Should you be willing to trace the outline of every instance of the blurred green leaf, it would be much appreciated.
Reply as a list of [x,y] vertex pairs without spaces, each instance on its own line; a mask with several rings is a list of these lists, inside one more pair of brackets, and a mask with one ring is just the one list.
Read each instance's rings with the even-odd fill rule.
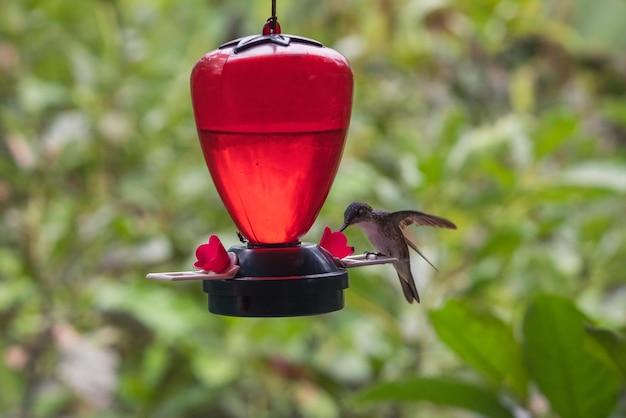
[[511,79],[509,89],[511,98],[512,106],[514,110],[521,113],[532,112],[535,106],[535,73],[532,68],[523,66],[513,73]]
[[573,20],[575,27],[580,32],[582,44],[591,49],[605,49],[623,52],[626,47],[626,27],[623,21],[623,16],[626,15],[626,3],[619,0],[577,0],[572,2]]
[[572,167],[560,173],[555,181],[562,184],[573,185],[580,187],[585,187],[601,189],[619,193],[626,193],[626,164],[610,163],[602,161],[589,161]]
[[624,335],[611,330],[594,327],[588,327],[587,330],[588,334],[598,342],[606,351],[608,355],[622,374],[626,380],[626,338]]
[[430,312],[430,320],[440,339],[464,361],[496,385],[504,385],[508,388],[519,398],[523,400],[527,395],[527,377],[524,368],[522,352],[521,348],[514,337],[511,327],[490,313],[471,308],[459,300],[450,300],[442,308]]
[[561,111],[546,114],[540,121],[540,124],[535,135],[536,138],[535,153],[538,157],[543,157],[550,154],[563,144],[575,133],[578,128],[578,121],[574,114]]
[[363,391],[356,396],[356,401],[365,403],[378,402],[417,402],[422,401],[431,402],[438,405],[456,407],[469,410],[491,418],[512,418],[513,414],[503,404],[496,393],[475,384],[447,378],[435,377],[416,377],[395,382],[378,384]]
[[531,375],[542,392],[549,400],[553,409],[564,418],[572,418],[607,417],[615,407],[620,386],[619,378],[616,371],[603,362],[596,354],[585,346],[585,327],[586,319],[573,303],[561,297],[544,295],[536,298],[528,309],[524,322],[525,354]]

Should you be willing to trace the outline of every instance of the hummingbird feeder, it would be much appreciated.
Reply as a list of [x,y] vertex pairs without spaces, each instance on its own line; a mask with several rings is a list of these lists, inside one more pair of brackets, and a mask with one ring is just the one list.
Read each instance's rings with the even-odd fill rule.
[[210,174],[227,211],[239,230],[243,244],[229,248],[232,265],[222,272],[186,272],[149,274],[148,278],[166,280],[202,280],[211,312],[230,316],[294,316],[320,314],[342,309],[344,304],[343,291],[349,286],[346,267],[389,262],[394,259],[356,256],[339,259],[319,246],[300,242],[300,238],[311,228],[328,194],[340,163],[350,119],[353,87],[352,72],[346,59],[336,51],[308,38],[283,34],[276,17],[274,0],[271,15],[260,34],[227,42],[200,58],[191,73],[191,91],[194,114],[201,147]]

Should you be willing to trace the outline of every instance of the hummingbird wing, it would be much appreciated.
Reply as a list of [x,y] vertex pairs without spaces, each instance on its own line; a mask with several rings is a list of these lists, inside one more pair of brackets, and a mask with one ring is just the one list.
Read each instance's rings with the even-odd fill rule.
[[405,242],[427,262],[432,267],[436,270],[438,270],[425,256],[418,248],[417,245],[410,240],[405,232],[405,229],[412,224],[423,226],[429,226],[456,229],[456,225],[447,219],[417,211],[404,210],[391,213],[393,219],[400,229],[403,235]]
[[418,248],[415,243],[412,242],[406,235],[404,231],[403,229],[402,232],[406,244],[410,247],[417,253],[432,267],[437,271],[438,271],[437,267],[434,266]]
[[457,229],[456,225],[452,222],[444,218],[417,211],[405,210],[403,211],[398,211],[390,214],[395,224],[399,226],[401,230],[413,224],[421,226],[429,226],[453,229]]

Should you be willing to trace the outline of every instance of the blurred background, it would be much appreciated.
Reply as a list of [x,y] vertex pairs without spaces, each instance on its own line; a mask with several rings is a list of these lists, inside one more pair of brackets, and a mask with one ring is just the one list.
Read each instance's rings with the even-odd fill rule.
[[[625,417],[626,226],[626,3],[621,0],[323,0],[278,0],[278,15],[284,31],[317,39],[348,57],[355,76],[354,110],[344,158],[330,195],[307,240],[318,242],[323,226],[340,227],[344,206],[357,199],[390,210],[413,208],[447,217],[459,225],[459,231],[413,229],[413,236],[440,272],[414,256],[413,267],[423,303],[406,305],[391,266],[353,270],[344,311],[317,317],[278,319],[227,318],[208,314],[206,297],[198,283],[170,285],[145,281],[147,271],[189,270],[195,247],[215,232],[228,244],[236,243],[235,229],[214,189],[202,157],[193,121],[188,79],[197,58],[227,40],[259,32],[269,13],[269,1],[175,0],[5,0],[0,3],[0,417],[208,417],[212,418],[459,417]],[[347,232],[359,252],[371,248],[357,229]]]

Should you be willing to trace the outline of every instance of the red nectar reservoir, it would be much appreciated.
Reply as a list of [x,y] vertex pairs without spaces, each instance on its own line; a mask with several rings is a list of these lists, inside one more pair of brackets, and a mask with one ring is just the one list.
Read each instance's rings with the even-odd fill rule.
[[325,201],[340,162],[350,118],[353,80],[350,68],[343,55],[312,40],[289,35],[282,35],[277,31],[271,34],[249,37],[227,43],[202,57],[191,74],[191,87],[195,118],[206,163],[219,193],[230,215],[242,234],[253,244],[294,244],[309,230]]

